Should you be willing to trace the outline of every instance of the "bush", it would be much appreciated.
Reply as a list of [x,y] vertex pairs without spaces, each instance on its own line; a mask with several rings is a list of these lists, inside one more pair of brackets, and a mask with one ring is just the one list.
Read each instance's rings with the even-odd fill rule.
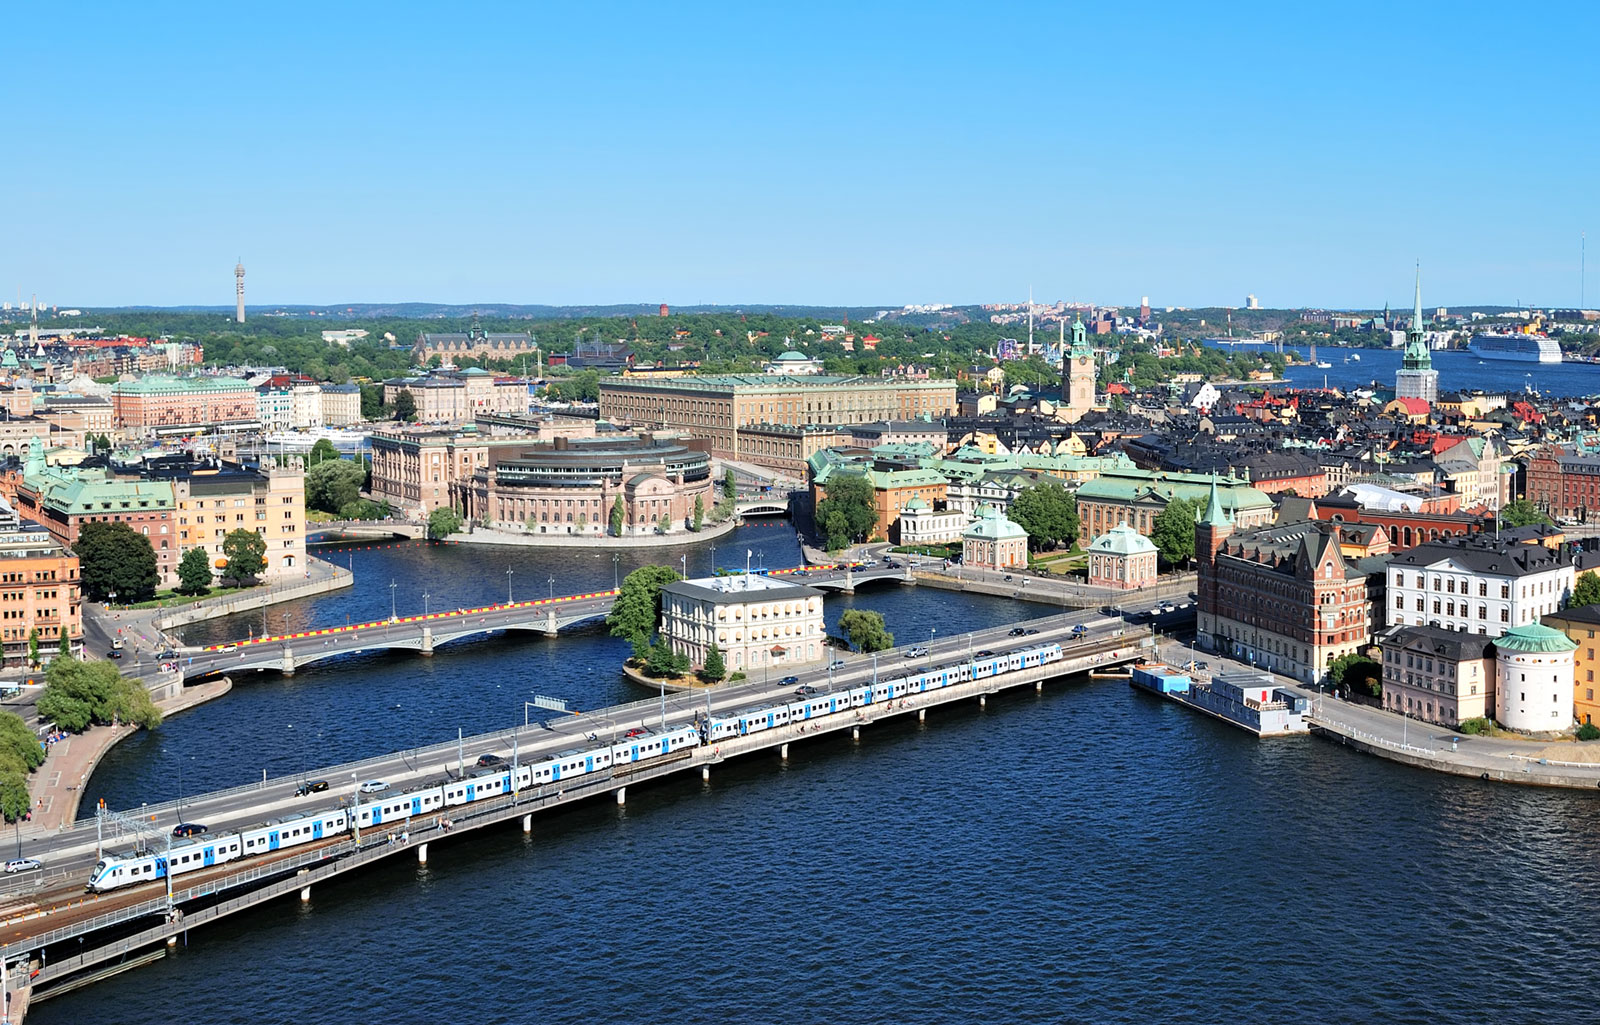
[[1576,739],[1580,741],[1590,741],[1600,739],[1600,727],[1592,723],[1585,723],[1576,730]]
[[1493,732],[1493,723],[1486,717],[1476,717],[1461,722],[1457,728],[1460,733],[1470,735],[1488,734]]

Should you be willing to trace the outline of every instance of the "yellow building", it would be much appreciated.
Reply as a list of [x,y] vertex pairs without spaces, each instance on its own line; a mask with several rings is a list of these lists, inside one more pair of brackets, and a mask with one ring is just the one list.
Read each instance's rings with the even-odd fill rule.
[[1562,632],[1578,646],[1574,653],[1574,714],[1577,722],[1600,724],[1600,681],[1596,680],[1600,672],[1600,662],[1595,655],[1600,648],[1600,606],[1582,606],[1567,609],[1542,617],[1541,621],[1544,625]]
[[284,466],[269,465],[260,471],[236,463],[155,465],[149,469],[149,477],[171,481],[176,505],[174,516],[179,551],[203,546],[217,576],[223,568],[222,545],[227,534],[237,529],[253,530],[266,541],[265,568],[259,576],[264,580],[302,578],[306,571],[306,532],[303,469],[297,459]]

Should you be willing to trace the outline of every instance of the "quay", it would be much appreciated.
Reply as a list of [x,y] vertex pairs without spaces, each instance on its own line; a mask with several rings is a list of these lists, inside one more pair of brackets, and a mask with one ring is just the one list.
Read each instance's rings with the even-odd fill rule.
[[1197,680],[1190,672],[1159,663],[1143,663],[1133,667],[1128,679],[1131,686],[1168,699],[1250,733],[1258,738],[1303,735],[1309,731],[1304,716],[1310,700],[1279,685],[1272,674],[1241,672],[1217,676],[1209,680]]
[[[1060,644],[1060,660],[968,680],[741,735],[720,737],[665,755],[415,815],[269,854],[167,878],[171,891],[147,884],[85,896],[83,883],[102,853],[136,846],[159,855],[180,815],[176,802],[141,807],[136,813],[105,813],[39,843],[46,869],[0,881],[0,973],[17,1001],[35,1000],[140,964],[187,938],[188,931],[286,895],[309,901],[316,884],[402,853],[426,862],[432,853],[455,852],[455,836],[513,821],[530,833],[536,813],[604,795],[624,804],[632,787],[697,769],[709,781],[714,766],[767,751],[786,759],[791,743],[849,732],[856,741],[876,722],[915,714],[920,721],[935,707],[986,700],[1001,691],[1030,686],[1041,692],[1048,680],[1148,658],[1156,638],[1115,618],[1080,612],[1031,621],[1038,633],[1020,637],[1001,627],[940,639],[925,656],[907,658],[908,647],[880,654],[876,669],[860,655],[834,674],[833,690],[840,693],[949,667],[975,665],[980,645],[1002,652]],[[452,780],[462,781],[484,755],[523,765],[575,752],[589,739],[664,736],[697,722],[803,700],[789,687],[741,683],[698,694],[669,695],[481,735],[183,800],[183,820],[208,822],[216,833],[249,828],[296,813],[324,812],[353,802],[358,781],[383,779],[398,797],[407,786],[435,785],[442,764]],[[801,679],[826,700],[826,671],[812,670]],[[296,794],[311,779],[327,780],[328,789],[301,797]]]

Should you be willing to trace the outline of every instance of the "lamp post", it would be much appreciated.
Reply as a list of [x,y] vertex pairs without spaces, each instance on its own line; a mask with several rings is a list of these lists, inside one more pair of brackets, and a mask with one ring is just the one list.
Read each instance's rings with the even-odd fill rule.
[[396,582],[391,580],[390,588],[391,590],[391,622],[397,621],[396,598]]
[[612,559],[614,566],[614,589],[620,591],[620,554],[614,553]]
[[428,592],[425,591],[422,596],[424,604],[424,615],[425,619],[429,613],[429,600],[431,596]]
[[715,576],[717,567],[716,558],[716,546],[713,542],[710,546],[710,552],[711,562],[709,575]]
[[547,583],[549,590],[549,597],[553,602],[553,592],[554,576],[547,577]]
[[351,772],[353,784],[357,787],[353,791],[350,799],[351,803],[351,826],[354,840],[359,849],[361,843],[359,817],[359,775],[355,772]]
[[508,587],[508,596],[507,603],[508,605],[513,604],[512,595],[512,575],[514,571],[508,568],[506,572]]
[[930,642],[927,651],[927,665],[931,668],[931,661],[935,635],[936,635],[936,627],[930,627]]

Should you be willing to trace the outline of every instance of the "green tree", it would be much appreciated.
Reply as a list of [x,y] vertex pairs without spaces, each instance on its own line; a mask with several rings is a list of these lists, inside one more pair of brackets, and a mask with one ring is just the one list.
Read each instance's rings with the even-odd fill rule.
[[462,527],[462,518],[457,511],[449,507],[441,507],[431,512],[428,519],[427,529],[428,537],[437,539],[443,538],[460,531]]
[[69,635],[65,626],[59,627],[58,650],[58,657],[71,657],[71,643]]
[[410,421],[415,418],[417,409],[415,397],[409,389],[402,389],[397,393],[394,405],[394,414],[396,419],[402,421]]
[[208,594],[212,580],[210,560],[208,552],[203,547],[194,547],[185,552],[180,561],[178,568],[179,583],[177,589],[180,594],[195,596]]
[[34,627],[30,631],[28,638],[28,661],[30,666],[37,666],[41,663],[39,657],[40,651],[40,641],[38,628]]
[[343,507],[358,500],[366,473],[364,466],[349,460],[337,459],[319,463],[305,472],[305,501],[308,508],[334,514],[338,514]]
[[719,647],[713,642],[708,650],[703,667],[699,673],[700,678],[706,683],[714,683],[722,680],[726,673],[726,667]]
[[267,546],[265,538],[252,530],[241,528],[230,531],[223,539],[222,554],[227,561],[227,575],[239,582],[254,578],[267,568],[266,557]]
[[325,461],[341,458],[338,451],[331,441],[325,438],[319,438],[311,449],[307,458],[307,466],[313,466]]
[[1074,496],[1059,482],[1051,481],[1021,489],[1012,503],[1007,515],[1027,531],[1030,547],[1037,551],[1054,548],[1064,543],[1070,545],[1078,536],[1079,520]]
[[869,653],[888,649],[894,646],[894,637],[885,627],[883,616],[878,612],[859,609],[848,609],[841,614],[838,622],[839,628],[846,636],[852,645],[863,652]]
[[703,525],[705,511],[703,498],[697,495],[694,501],[692,522],[694,531],[700,531]]
[[834,473],[827,481],[825,488],[826,497],[816,504],[815,518],[828,550],[835,551],[865,538],[875,525],[877,517],[873,485],[865,475]]
[[1600,604],[1600,577],[1593,571],[1584,571],[1577,579],[1567,607],[1579,607]]
[[1381,685],[1382,667],[1377,663],[1362,655],[1352,652],[1334,659],[1328,665],[1328,676],[1336,686],[1343,686],[1350,690],[1364,690],[1374,696],[1381,696]]
[[615,499],[610,511],[609,524],[612,535],[620,537],[623,531],[625,518],[625,512],[622,499],[619,494]]
[[1175,498],[1169,502],[1152,523],[1150,539],[1163,559],[1170,565],[1180,565],[1195,555],[1196,509],[1195,504],[1185,499]]
[[1532,503],[1526,499],[1519,499],[1506,505],[1500,512],[1500,519],[1502,524],[1509,527],[1519,527],[1533,525],[1553,525],[1553,521]]
[[29,812],[31,807],[31,798],[27,787],[26,778],[20,773],[9,767],[0,770],[0,812],[7,823],[16,822]]
[[32,771],[43,763],[45,755],[34,732],[18,714],[7,711],[0,711],[0,758],[18,763],[26,771]]
[[381,385],[367,384],[360,384],[361,418],[370,421],[382,419],[385,415],[386,409],[383,400],[383,389]]
[[151,729],[160,724],[161,716],[143,686],[136,680],[123,679],[113,664],[101,661],[87,662],[71,659],[56,659],[46,669],[46,686],[37,704],[40,717],[69,732],[79,732],[93,723],[108,724],[116,720]]
[[730,500],[735,499],[737,494],[737,485],[735,472],[731,467],[725,470],[723,481],[723,498]]
[[73,548],[80,559],[80,582],[83,594],[92,601],[106,601],[113,591],[121,603],[141,602],[153,598],[158,581],[155,553],[148,539],[125,523],[97,521],[83,523]]
[[663,513],[658,519],[656,527],[659,533],[666,534],[670,530],[671,524],[669,517]]
[[624,578],[617,599],[607,620],[611,635],[632,641],[649,638],[654,632],[660,616],[660,591],[662,586],[680,579],[678,574],[669,567],[653,565],[642,567],[631,572]]

